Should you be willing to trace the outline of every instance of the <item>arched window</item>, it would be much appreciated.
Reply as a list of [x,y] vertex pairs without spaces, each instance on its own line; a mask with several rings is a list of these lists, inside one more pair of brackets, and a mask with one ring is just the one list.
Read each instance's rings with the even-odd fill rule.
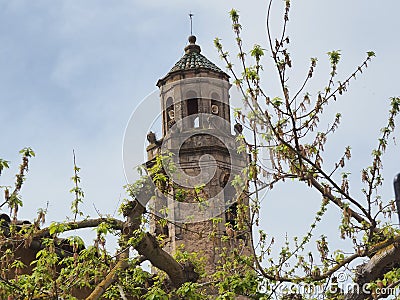
[[198,99],[194,98],[192,98],[187,100],[187,112],[188,116],[196,114],[198,114]]
[[194,91],[190,91],[185,95],[187,96],[186,105],[187,116],[189,120],[188,123],[189,128],[192,128],[199,127],[199,120],[198,116],[199,110],[198,99],[196,94]]
[[173,99],[172,97],[168,97],[167,101],[166,102],[166,108],[167,110],[171,108],[172,106],[173,108]]
[[167,123],[167,127],[170,128],[175,124],[175,114],[173,102],[173,98],[171,97],[169,97],[166,102],[166,108],[165,110]]
[[193,120],[193,128],[199,128],[200,126],[200,120],[198,116],[196,116]]
[[237,220],[238,210],[237,203],[234,203],[226,209],[225,215],[226,223],[228,223],[233,227],[231,228],[235,228],[236,224],[237,224]]
[[230,175],[229,173],[225,173],[220,180],[221,188],[223,188],[226,212],[225,210],[225,222],[231,224],[233,229],[234,228],[236,224],[237,214],[237,195],[236,190],[232,184],[232,181],[228,179],[230,179]]

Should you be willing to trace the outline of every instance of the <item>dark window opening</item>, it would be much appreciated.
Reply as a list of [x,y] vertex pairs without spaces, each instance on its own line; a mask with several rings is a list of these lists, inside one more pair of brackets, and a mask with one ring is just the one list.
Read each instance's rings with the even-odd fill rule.
[[160,221],[162,219],[158,218],[156,220],[155,231],[155,235],[166,235],[164,236],[169,237],[169,231],[168,224],[162,225]]
[[173,106],[173,101],[172,97],[169,97],[166,102],[166,108],[167,110]]
[[182,228],[181,228],[177,226],[175,228],[175,239],[178,240],[182,240],[183,238],[183,233]]
[[175,124],[175,113],[174,109],[173,100],[171,97],[169,97],[166,102],[166,113],[167,127],[170,128]]
[[198,112],[198,99],[188,99],[187,102],[187,110],[188,116],[199,113]]
[[189,124],[188,124],[190,128],[194,128],[199,127],[198,108],[198,99],[194,98],[187,100],[187,114],[189,118]]
[[168,238],[169,236],[169,230],[168,225],[164,225],[162,229],[163,234],[167,236]]
[[227,209],[225,213],[226,223],[228,223],[233,227],[231,228],[235,228],[235,226],[237,223],[237,203],[234,203]]
[[[237,225],[238,219],[238,204],[234,203],[226,210],[225,215],[226,222],[226,226],[234,230],[235,231],[234,236],[237,239],[243,240],[245,245],[248,246],[248,234],[244,231],[238,230]],[[229,234],[226,232],[225,230],[225,234]]]
[[226,210],[225,215],[226,223],[232,224],[232,228],[234,228],[236,224],[237,214],[237,207],[236,190],[229,179],[230,175],[229,173],[228,173],[223,176],[221,184],[224,192],[224,197]]

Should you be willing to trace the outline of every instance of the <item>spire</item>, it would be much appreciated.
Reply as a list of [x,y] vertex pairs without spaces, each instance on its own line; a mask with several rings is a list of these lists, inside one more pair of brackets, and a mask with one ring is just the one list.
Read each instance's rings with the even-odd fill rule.
[[195,15],[190,12],[189,14],[190,20],[190,29],[191,27],[190,33],[192,37],[193,34],[193,26],[192,17]]
[[188,39],[189,43],[184,49],[186,54],[193,53],[193,52],[198,53],[202,52],[200,46],[195,44],[196,42],[196,36],[193,35],[193,16],[195,15],[190,12],[189,14],[190,22],[190,35]]

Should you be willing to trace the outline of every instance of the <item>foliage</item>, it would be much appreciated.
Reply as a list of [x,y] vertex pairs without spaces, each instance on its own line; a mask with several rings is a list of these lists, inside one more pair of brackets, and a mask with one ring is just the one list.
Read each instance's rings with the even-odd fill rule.
[[[259,45],[255,45],[248,55],[243,49],[241,35],[242,27],[239,21],[239,13],[233,9],[230,13],[239,52],[237,56],[242,70],[240,74],[233,68],[234,64],[218,38],[215,44],[243,97],[244,108],[235,111],[236,121],[250,132],[241,136],[253,158],[252,163],[257,166],[257,172],[250,172],[250,178],[254,181],[252,203],[253,219],[257,220],[258,208],[261,204],[258,195],[261,189],[271,189],[277,184],[289,179],[301,182],[319,192],[321,196],[322,206],[310,228],[310,232],[300,241],[294,236],[293,244],[288,240],[281,250],[278,259],[269,258],[273,241],[267,239],[267,235],[260,229],[259,251],[260,255],[256,261],[256,272],[268,281],[269,296],[281,297],[276,289],[285,282],[300,283],[329,284],[342,272],[353,269],[358,258],[374,256],[373,248],[378,246],[379,242],[398,239],[398,231],[394,229],[388,218],[396,210],[393,201],[382,202],[379,189],[382,184],[382,158],[395,127],[395,118],[399,112],[400,98],[395,97],[391,98],[389,114],[387,125],[381,130],[377,148],[372,151],[372,164],[361,171],[365,199],[357,199],[350,191],[349,177],[346,168],[346,161],[351,160],[351,147],[347,146],[332,169],[324,161],[324,153],[328,140],[340,125],[341,113],[337,113],[328,129],[323,129],[324,108],[347,91],[352,81],[367,68],[369,61],[375,56],[375,52],[369,51],[364,61],[343,81],[337,81],[337,70],[341,57],[341,50],[335,50],[327,52],[331,67],[330,77],[327,85],[315,93],[306,90],[317,65],[317,58],[311,58],[311,63],[306,77],[302,85],[297,89],[288,89],[288,72],[293,66],[289,50],[290,40],[287,34],[287,27],[289,19],[290,1],[286,1],[281,35],[277,38],[272,37],[270,26],[271,2],[270,0],[267,15],[267,32],[269,43],[269,53],[275,65],[280,84],[281,95],[268,95],[261,84],[263,66],[261,62],[266,51]],[[346,254],[339,249],[332,251],[329,247],[327,236],[323,236],[319,239],[312,239],[312,232],[324,215],[328,208],[328,202],[336,205],[342,212],[340,231],[340,238],[349,240],[355,252]],[[320,257],[318,262],[313,258],[314,252],[306,253],[305,246],[314,240]],[[258,151],[267,149],[271,162],[268,167],[258,156]],[[375,274],[378,278],[384,274]]]
[[[36,155],[30,147],[21,150],[22,159],[13,188],[4,185],[4,203],[10,208],[11,218],[2,217],[0,239],[0,298],[5,299],[77,299],[85,295],[86,299],[128,299],[135,296],[144,299],[235,299],[238,295],[253,299],[317,299],[363,299],[368,297],[365,292],[341,291],[337,279],[344,274],[356,284],[365,286],[374,298],[386,296],[383,288],[396,288],[400,282],[400,254],[397,249],[400,235],[389,218],[396,210],[394,201],[381,199],[380,192],[383,180],[382,171],[382,159],[395,129],[395,121],[400,109],[400,97],[390,98],[388,119],[380,134],[370,162],[361,172],[363,198],[354,195],[351,190],[347,163],[352,157],[351,146],[345,147],[332,167],[327,164],[325,155],[328,141],[340,125],[341,113],[336,113],[327,129],[322,126],[321,120],[326,120],[324,109],[348,90],[354,79],[364,71],[375,54],[371,50],[350,75],[339,81],[337,69],[342,55],[340,50],[327,51],[330,68],[327,84],[314,92],[308,90],[308,85],[314,75],[318,60],[311,57],[309,68],[302,84],[297,89],[288,87],[288,73],[293,67],[287,30],[291,1],[285,0],[282,30],[279,38],[273,38],[270,27],[271,0],[267,12],[268,50],[257,44],[248,52],[243,49],[242,28],[238,11],[231,9],[230,15],[238,51],[235,64],[223,47],[220,39],[215,39],[215,45],[243,98],[244,107],[235,110],[235,120],[247,130],[236,136],[241,145],[237,151],[248,153],[251,159],[244,171],[232,181],[236,189],[253,184],[246,196],[250,202],[238,201],[235,225],[222,223],[222,218],[213,217],[208,235],[210,241],[220,240],[221,254],[215,262],[216,273],[207,274],[206,259],[201,251],[191,253],[182,248],[172,257],[161,248],[170,242],[162,232],[154,236],[147,232],[149,218],[155,217],[133,198],[139,192],[150,193],[153,187],[146,184],[149,176],[157,188],[180,202],[193,198],[200,206],[207,198],[203,184],[191,189],[183,189],[168,178],[167,173],[176,171],[171,154],[158,155],[150,167],[139,169],[143,176],[136,182],[126,187],[129,198],[120,207],[124,220],[108,217],[77,219],[84,215],[78,206],[85,200],[74,152],[71,219],[52,223],[43,229],[47,209],[39,209],[37,219],[31,224],[21,224],[18,219],[18,212],[23,203],[20,192],[26,177],[29,161]],[[276,245],[274,237],[260,226],[260,190],[271,189],[289,179],[308,186],[321,196],[320,208],[314,214],[309,230],[301,237],[287,236],[283,245]],[[343,239],[353,252],[332,248],[331,240],[325,235],[315,236],[316,228],[332,206],[339,208],[338,238]],[[272,59],[280,85],[280,94],[269,95],[262,84],[267,52]],[[92,227],[97,232],[94,244],[85,246],[81,238],[76,236],[64,237],[69,231]],[[106,251],[105,244],[108,233],[118,237],[120,246],[114,256]],[[168,207],[163,207],[158,216],[158,226],[162,229],[168,226]],[[148,259],[158,271],[150,274],[141,264]],[[309,284],[319,293],[299,293],[299,287]],[[267,167],[260,157],[260,152],[267,150],[271,164]],[[9,161],[0,158],[0,176],[10,165]],[[239,236],[245,232],[254,234],[251,241],[242,241]],[[218,235],[217,228],[225,224],[226,234]],[[244,247],[251,247],[250,256],[243,253]],[[178,228],[187,230],[186,224],[174,224]],[[242,217],[249,211],[251,215],[249,221]]]

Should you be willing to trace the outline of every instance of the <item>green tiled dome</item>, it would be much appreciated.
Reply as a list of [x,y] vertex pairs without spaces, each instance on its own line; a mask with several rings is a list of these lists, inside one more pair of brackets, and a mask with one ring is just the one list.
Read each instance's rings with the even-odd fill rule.
[[188,70],[202,68],[208,69],[212,70],[216,72],[223,72],[223,71],[201,54],[196,52],[188,52],[190,53],[185,53],[185,54],[174,66],[170,71],[169,73],[171,73],[177,71]]
[[195,44],[196,39],[195,36],[189,36],[189,45],[185,47],[185,53],[183,57],[179,60],[169,72],[168,74],[178,71],[190,70],[199,69],[206,69],[221,73],[225,73],[222,70],[200,53],[201,51],[200,46]]

